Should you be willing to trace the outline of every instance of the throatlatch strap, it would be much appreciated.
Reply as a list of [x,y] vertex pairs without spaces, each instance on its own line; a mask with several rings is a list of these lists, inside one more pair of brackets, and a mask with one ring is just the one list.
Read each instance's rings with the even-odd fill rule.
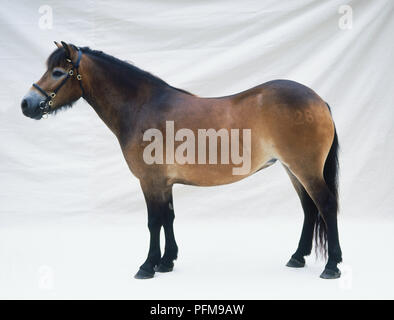
[[74,66],[76,69],[78,68],[81,60],[82,54],[82,52],[79,48],[78,53],[78,55],[77,60]]

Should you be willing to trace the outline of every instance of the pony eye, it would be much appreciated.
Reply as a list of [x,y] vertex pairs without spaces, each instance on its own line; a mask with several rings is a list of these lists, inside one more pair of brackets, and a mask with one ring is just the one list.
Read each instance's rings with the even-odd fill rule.
[[63,75],[64,73],[58,70],[56,70],[52,72],[52,76],[55,77],[59,77]]

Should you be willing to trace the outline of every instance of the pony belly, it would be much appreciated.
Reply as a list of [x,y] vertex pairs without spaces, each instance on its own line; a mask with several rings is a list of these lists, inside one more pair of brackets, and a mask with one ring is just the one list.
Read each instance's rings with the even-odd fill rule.
[[200,186],[216,186],[220,185],[229,184],[241,180],[249,175],[234,175],[232,169],[235,167],[232,165],[199,165],[192,165],[191,164],[189,168],[188,165],[184,165],[183,168],[178,168],[174,170],[171,170],[168,176],[170,183],[177,183]]
[[264,155],[265,156],[255,157],[251,161],[250,169],[244,171],[240,170],[241,165],[229,164],[190,164],[167,166],[167,176],[169,184],[177,183],[200,186],[215,186],[233,183],[241,180],[261,170],[270,166],[276,162],[276,160],[270,156]]

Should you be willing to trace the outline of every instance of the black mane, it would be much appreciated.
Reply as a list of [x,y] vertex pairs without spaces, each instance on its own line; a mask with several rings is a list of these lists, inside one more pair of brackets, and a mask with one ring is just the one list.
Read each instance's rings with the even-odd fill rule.
[[[135,66],[127,62],[107,54],[101,51],[93,50],[88,47],[80,47],[79,49],[85,54],[87,54],[97,58],[105,62],[113,67],[118,67],[122,72],[116,76],[130,80],[130,77],[137,75],[139,79],[145,80],[155,85],[163,87],[170,87],[179,91],[188,94],[192,94],[182,89],[175,88],[171,86],[163,80],[154,75]],[[57,66],[64,64],[66,60],[66,52],[64,48],[58,48],[51,54],[47,60],[47,65],[48,69],[52,69]]]

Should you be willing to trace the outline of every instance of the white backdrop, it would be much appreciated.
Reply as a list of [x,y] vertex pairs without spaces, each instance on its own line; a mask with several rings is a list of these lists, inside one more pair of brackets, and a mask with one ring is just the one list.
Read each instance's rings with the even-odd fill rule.
[[[393,204],[394,114],[394,2],[390,0],[318,1],[307,0],[173,1],[11,1],[1,0],[0,23],[0,146],[0,298],[362,298],[394,298],[394,277],[392,273],[394,238]],[[339,222],[344,261],[342,279],[333,281],[318,279],[324,263],[311,256],[306,269],[289,270],[283,266],[296,247],[300,235],[303,215],[296,193],[282,167],[278,164],[238,183],[221,187],[201,188],[179,185],[175,187],[176,234],[180,251],[173,274],[158,274],[153,280],[139,281],[131,278],[145,258],[148,247],[145,204],[137,181],[128,170],[115,138],[85,101],[79,101],[72,109],[41,121],[34,121],[23,116],[20,107],[21,98],[45,70],[45,60],[55,48],[53,40],[70,42],[80,46],[89,46],[129,61],[174,85],[202,96],[219,96],[238,92],[272,79],[285,78],[298,81],[312,88],[330,104],[341,144],[340,175],[341,210]],[[353,14],[352,29],[340,28],[340,5],[350,5]],[[49,30],[42,17],[48,8],[48,4],[53,20]]]

